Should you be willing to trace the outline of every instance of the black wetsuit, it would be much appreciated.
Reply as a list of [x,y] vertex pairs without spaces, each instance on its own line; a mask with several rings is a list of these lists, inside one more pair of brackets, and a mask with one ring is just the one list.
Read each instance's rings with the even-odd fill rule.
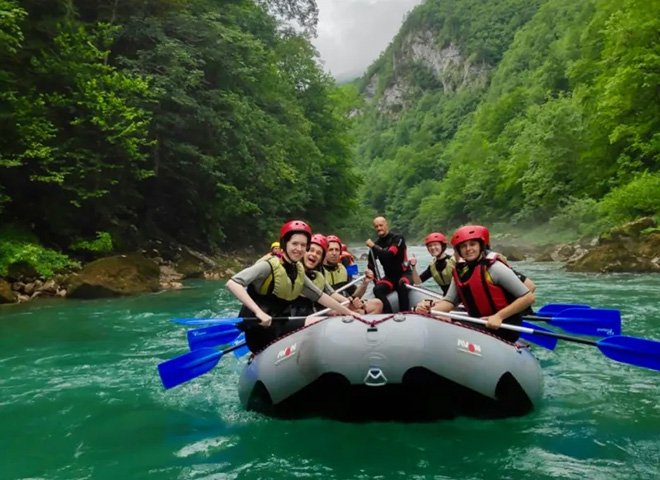
[[412,284],[412,275],[411,270],[408,264],[407,253],[407,249],[404,238],[401,236],[390,232],[385,236],[379,238],[371,249],[371,253],[369,257],[368,268],[376,272],[374,261],[374,257],[378,259],[383,267],[384,272],[384,276],[377,280],[373,290],[374,295],[383,302],[384,310],[391,313],[392,309],[387,299],[387,295],[391,292],[396,289],[398,295],[399,307],[399,311],[409,311],[409,305],[408,290],[405,284]]

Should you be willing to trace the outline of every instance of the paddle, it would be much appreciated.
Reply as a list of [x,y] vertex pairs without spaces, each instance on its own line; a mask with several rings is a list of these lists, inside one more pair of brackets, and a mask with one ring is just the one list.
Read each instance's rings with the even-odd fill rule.
[[187,334],[187,338],[190,349],[193,350],[209,347],[213,347],[232,343],[232,342],[243,332],[231,324],[223,324],[206,328],[202,328],[193,330],[188,330]]
[[169,389],[199,376],[209,371],[216,366],[221,357],[225,354],[239,349],[246,344],[243,342],[221,351],[211,348],[206,348],[198,349],[164,362],[158,365],[158,369],[161,380],[165,389]]
[[543,316],[553,317],[555,316],[564,310],[569,309],[581,308],[582,309],[588,309],[592,308],[588,305],[580,304],[565,304],[559,303],[551,304],[553,303],[542,306],[537,312],[538,315]]
[[370,247],[369,252],[369,256],[370,256],[374,266],[373,272],[376,280],[380,280],[380,276],[376,259],[375,254],[374,254],[372,249]]
[[[550,308],[542,307],[537,315],[523,316],[523,319],[533,321],[542,321],[575,334],[595,336],[602,336],[619,335],[621,331],[621,316],[619,311],[614,309],[597,309],[586,306],[563,304],[551,304]],[[442,296],[435,292],[422,287],[409,285],[409,288],[425,293],[441,300]],[[556,312],[554,315],[547,312]]]
[[[596,341],[533,328],[502,324],[500,328],[534,335],[551,337],[561,340],[597,347],[606,357],[619,362],[660,371],[660,341],[641,338],[618,335],[607,337]],[[443,316],[463,321],[485,325],[487,321],[459,314],[431,311],[433,315]]]
[[250,353],[250,351],[245,342],[245,333],[243,332],[232,342],[232,346],[239,345],[240,348],[233,351],[234,357],[239,358]]
[[542,321],[563,329],[571,333],[592,336],[612,336],[621,334],[621,315],[619,310],[613,309],[570,308],[560,311],[554,316],[529,315],[522,318],[532,321]]
[[[527,341],[548,349],[553,350],[557,344],[557,340],[550,339],[544,338],[536,338],[536,337],[524,334],[519,337]],[[427,289],[420,287],[411,285],[407,285],[408,289],[419,291],[429,295],[430,296],[441,300],[443,299],[442,295]],[[540,329],[550,332],[552,330],[545,329],[540,326]],[[529,324],[526,326],[534,326]]]
[[[170,320],[176,323],[190,326],[203,325],[215,325],[230,324],[234,325],[245,320],[254,321],[256,317],[248,317],[244,318],[240,317],[219,317],[217,318],[175,318]],[[347,284],[336,290],[335,293],[340,293],[365,278],[364,274],[357,277]],[[307,318],[305,317],[274,317],[272,321],[286,321],[290,319],[294,319]],[[313,316],[319,316],[324,315],[330,311],[332,311],[329,307],[313,314]]]
[[[215,325],[192,330],[188,330],[187,335],[189,346],[191,350],[208,347],[219,346],[233,342],[247,326],[256,325],[261,321],[256,317],[249,317],[243,318],[237,317],[238,322],[233,322],[229,321],[222,324]],[[290,317],[276,317],[272,320],[280,322],[309,318],[306,316],[294,316]],[[309,316],[321,316],[331,310],[328,308]],[[239,329],[236,323],[243,323],[243,328]],[[349,299],[340,303],[344,305],[349,304]],[[235,319],[225,319],[228,320],[237,320]]]

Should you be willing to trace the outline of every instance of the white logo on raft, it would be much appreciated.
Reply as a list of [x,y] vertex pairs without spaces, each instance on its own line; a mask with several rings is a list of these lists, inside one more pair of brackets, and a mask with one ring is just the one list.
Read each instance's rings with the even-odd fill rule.
[[285,360],[292,357],[297,353],[296,350],[297,344],[294,344],[278,352],[275,364],[276,365]]
[[469,342],[462,339],[457,339],[457,349],[463,352],[468,353],[479,356],[482,356],[481,351],[481,347],[480,345]]

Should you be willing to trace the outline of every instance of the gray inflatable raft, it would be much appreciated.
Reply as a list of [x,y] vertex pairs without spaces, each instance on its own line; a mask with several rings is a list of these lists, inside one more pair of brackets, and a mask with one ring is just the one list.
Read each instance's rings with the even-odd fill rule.
[[351,421],[370,420],[392,420],[425,421],[462,415],[486,418],[525,415],[537,405],[542,395],[542,380],[540,366],[529,348],[521,344],[513,345],[489,334],[463,325],[437,320],[419,314],[365,315],[367,323],[348,317],[331,317],[279,339],[252,358],[245,367],[239,382],[239,396],[244,408],[283,418],[296,418],[306,416],[321,416]]

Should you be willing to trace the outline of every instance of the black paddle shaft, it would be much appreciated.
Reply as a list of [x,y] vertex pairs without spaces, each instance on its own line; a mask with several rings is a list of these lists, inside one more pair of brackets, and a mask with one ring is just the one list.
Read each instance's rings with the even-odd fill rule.
[[593,346],[598,346],[598,343],[596,341],[575,337],[554,332],[548,332],[540,330],[534,330],[533,334],[536,335],[545,336],[559,339],[582,344]]

